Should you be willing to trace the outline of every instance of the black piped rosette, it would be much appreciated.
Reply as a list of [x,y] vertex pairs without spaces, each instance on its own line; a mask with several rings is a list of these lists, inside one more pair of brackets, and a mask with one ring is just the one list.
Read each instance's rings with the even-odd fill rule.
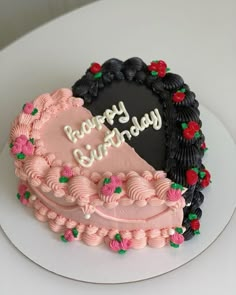
[[98,63],[92,63],[83,77],[76,82],[72,87],[73,95],[84,99],[86,105],[93,103],[97,98],[100,89],[105,87],[116,80],[124,80],[143,85],[159,96],[163,107],[163,120],[165,128],[166,148],[167,149],[165,170],[168,176],[172,181],[188,188],[184,195],[186,206],[184,209],[184,214],[183,225],[186,229],[184,236],[185,240],[191,239],[194,235],[199,234],[200,223],[199,220],[203,214],[200,208],[204,200],[202,190],[209,185],[211,176],[209,172],[202,163],[202,159],[207,148],[205,142],[205,138],[201,130],[202,123],[199,117],[200,113],[198,109],[199,105],[194,93],[190,89],[181,76],[171,73],[165,62],[161,60],[154,60],[148,65],[140,58],[134,57],[124,61],[113,58],[108,60],[101,65]]

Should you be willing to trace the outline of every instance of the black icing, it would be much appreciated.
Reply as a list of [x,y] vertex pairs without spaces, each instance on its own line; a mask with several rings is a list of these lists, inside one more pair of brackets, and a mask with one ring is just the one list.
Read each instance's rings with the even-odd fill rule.
[[[168,177],[173,181],[189,188],[184,196],[187,205],[184,209],[184,217],[183,224],[186,228],[184,235],[186,241],[194,237],[194,232],[190,227],[190,222],[188,218],[189,213],[195,213],[200,219],[202,214],[200,207],[204,200],[204,195],[200,192],[201,187],[199,182],[194,186],[189,186],[186,182],[186,171],[192,167],[201,168],[205,168],[202,164],[203,150],[199,147],[204,141],[204,136],[200,130],[200,138],[188,140],[183,137],[181,123],[187,123],[190,121],[196,121],[201,127],[201,122],[199,116],[198,104],[195,95],[185,83],[181,76],[173,73],[168,73],[162,78],[156,76],[152,76],[143,60],[139,58],[135,57],[129,59],[124,62],[114,58],[107,60],[101,67],[102,76],[96,79],[89,69],[84,76],[75,83],[72,88],[74,97],[82,97],[85,102],[85,106],[95,115],[100,115],[108,108],[122,100],[131,117],[135,115],[138,119],[143,116],[145,112],[149,112],[157,107],[163,120],[163,125],[160,131],[154,131],[151,127],[140,133],[138,138],[133,137],[129,144],[135,148],[136,152],[156,169],[164,169],[167,173]],[[172,97],[175,92],[185,87],[185,98],[182,102],[178,103],[172,101]],[[116,120],[112,128],[117,127],[120,131],[128,128],[132,123],[121,124]]]

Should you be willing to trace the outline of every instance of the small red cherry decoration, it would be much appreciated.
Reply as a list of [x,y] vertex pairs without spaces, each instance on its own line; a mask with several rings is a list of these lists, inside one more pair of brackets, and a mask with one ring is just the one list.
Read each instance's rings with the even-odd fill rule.
[[190,169],[186,171],[186,178],[187,184],[191,185],[195,185],[197,183],[198,179],[198,173],[192,169]]
[[199,131],[200,129],[200,127],[198,123],[194,121],[190,121],[189,123],[182,123],[181,126],[183,130],[183,137],[189,140],[193,138],[199,138],[201,135]]
[[95,74],[101,71],[101,65],[98,63],[95,62],[91,64],[90,71],[94,74]]
[[204,169],[201,171],[205,173],[205,175],[200,184],[201,184],[201,187],[204,188],[208,186],[209,186],[209,185],[211,182],[211,175],[209,171],[205,169]]
[[169,71],[169,68],[167,68],[167,64],[162,60],[157,61],[156,59],[156,61],[152,61],[150,65],[148,66],[148,70],[150,71],[152,76],[157,76],[157,75],[162,78],[163,77],[165,76],[167,71]]
[[177,103],[178,103],[184,100],[185,96],[185,93],[183,92],[175,92],[173,95],[172,100]]
[[196,132],[200,130],[200,127],[198,123],[194,121],[190,121],[188,124],[188,127]]
[[184,138],[189,139],[190,139],[194,138],[195,132],[195,131],[189,128],[185,128],[187,129],[184,129],[183,134]]
[[198,219],[195,219],[190,222],[191,229],[195,231],[195,230],[199,230],[200,226],[200,223]]

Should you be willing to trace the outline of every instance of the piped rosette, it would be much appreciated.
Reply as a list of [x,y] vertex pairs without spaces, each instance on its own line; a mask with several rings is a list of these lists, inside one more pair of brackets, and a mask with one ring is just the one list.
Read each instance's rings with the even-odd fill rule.
[[100,199],[107,203],[110,203],[115,202],[121,198],[124,193],[124,191],[122,187],[122,182],[120,178],[118,176],[112,175],[111,177],[107,177],[102,180],[100,191],[99,195]]

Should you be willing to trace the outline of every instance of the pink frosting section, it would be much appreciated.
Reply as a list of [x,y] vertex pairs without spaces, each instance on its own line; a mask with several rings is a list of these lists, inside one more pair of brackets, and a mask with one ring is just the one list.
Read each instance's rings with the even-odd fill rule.
[[[92,129],[90,134],[85,135],[83,139],[79,139],[76,143],[72,143],[66,136],[64,132],[64,126],[69,125],[71,126],[73,130],[77,130],[83,121],[92,117],[91,113],[86,108],[81,107],[79,108],[71,108],[63,112],[59,113],[44,126],[41,131],[41,138],[47,151],[55,154],[57,158],[61,159],[64,162],[69,162],[74,164],[72,165],[80,165],[74,160],[73,153],[73,149],[79,148],[86,156],[90,155],[84,146],[88,144],[94,149],[104,141],[105,133],[108,130],[104,125],[102,130]],[[81,167],[81,170],[85,172],[83,173],[95,171],[99,173],[103,173],[110,170],[113,173],[134,171],[141,172],[145,170],[150,171],[154,171],[154,169],[135,152],[133,148],[126,143],[124,143],[118,148],[110,147],[108,151],[108,155],[104,157],[102,161],[95,161],[91,167],[87,168]]]
[[[148,245],[152,247],[163,247],[169,240],[169,235],[165,230],[170,228],[181,227],[185,202],[180,192],[175,192],[170,189],[172,183],[163,171],[156,171],[133,150],[127,143],[123,143],[119,148],[110,147],[107,156],[100,161],[95,161],[91,167],[87,168],[82,167],[74,160],[72,152],[75,148],[79,148],[86,153],[84,147],[87,143],[94,148],[102,142],[107,129],[104,125],[102,130],[93,129],[91,133],[80,139],[74,144],[67,138],[63,130],[65,125],[69,125],[74,129],[78,129],[83,121],[92,117],[91,113],[83,107],[83,99],[73,98],[70,89],[60,89],[51,94],[43,94],[34,100],[33,105],[39,111],[33,116],[22,112],[13,123],[10,135],[10,142],[16,142],[16,151],[11,155],[15,157],[19,145],[19,150],[28,145],[25,149],[25,158],[21,160],[15,159],[16,174],[30,189],[32,194],[37,196],[37,201],[29,202],[35,209],[35,217],[41,221],[47,222],[53,231],[60,232],[76,227],[80,233],[78,239],[90,245],[97,245],[104,241],[109,244],[117,232],[123,233],[123,239],[132,239],[132,248],[139,249]],[[104,178],[112,178],[113,191],[102,191]],[[114,192],[115,187],[121,188],[119,193]],[[68,178],[64,181],[60,181],[61,177]],[[33,144],[28,140],[33,138]]]

